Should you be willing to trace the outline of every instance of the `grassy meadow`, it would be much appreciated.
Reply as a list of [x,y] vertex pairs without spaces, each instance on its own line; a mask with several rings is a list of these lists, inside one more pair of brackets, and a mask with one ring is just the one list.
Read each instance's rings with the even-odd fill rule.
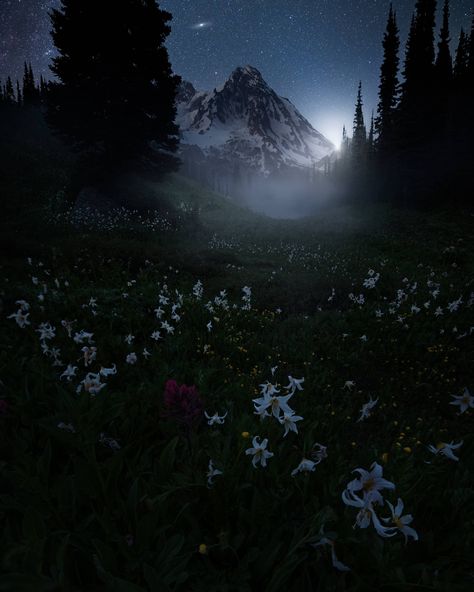
[[[0,290],[0,524],[1,530],[0,591],[228,592],[253,591],[468,591],[474,588],[474,367],[473,363],[474,301],[473,215],[469,212],[408,212],[382,206],[338,206],[305,220],[271,220],[254,214],[177,176],[153,190],[170,205],[152,217],[126,212],[96,214],[53,208],[21,214],[13,208],[2,224]],[[371,476],[358,488],[352,482],[374,466],[395,487],[375,488]],[[417,536],[404,537],[402,515],[390,513],[400,497]],[[375,515],[358,501],[370,489],[381,491],[384,503],[374,503]],[[279,395],[302,420],[285,422]],[[265,438],[270,456],[254,450]]]

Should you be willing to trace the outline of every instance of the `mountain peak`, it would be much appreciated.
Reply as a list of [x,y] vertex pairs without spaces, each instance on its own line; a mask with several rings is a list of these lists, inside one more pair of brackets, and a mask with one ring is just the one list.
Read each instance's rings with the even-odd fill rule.
[[231,75],[231,77],[235,75],[235,74],[242,75],[242,74],[251,76],[256,78],[263,79],[261,72],[256,68],[250,65],[245,65],[247,66],[241,66],[237,67]]
[[252,88],[267,88],[268,86],[259,70],[251,65],[237,67],[231,74],[225,83],[221,86],[219,90],[223,90],[226,88],[230,88],[230,92],[241,91]]
[[[191,100],[180,103],[178,118],[183,135],[183,143],[199,147],[204,153],[230,163],[241,162],[268,175],[282,166],[302,168],[314,166],[334,150],[333,146],[323,135],[316,131],[289,100],[281,97],[266,83],[258,69],[250,65],[237,67],[222,86],[208,93],[196,93]],[[188,96],[192,94],[192,89],[188,89]]]

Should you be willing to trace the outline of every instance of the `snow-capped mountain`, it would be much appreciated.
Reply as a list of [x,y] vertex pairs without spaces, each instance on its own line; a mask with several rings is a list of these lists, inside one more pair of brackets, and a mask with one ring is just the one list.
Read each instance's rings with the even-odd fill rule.
[[184,156],[199,154],[208,161],[214,159],[232,166],[240,165],[267,175],[286,167],[302,169],[315,166],[334,151],[334,145],[320,133],[314,129],[289,100],[278,96],[267,84],[258,70],[252,66],[238,67],[223,85],[210,92],[199,92],[188,82],[182,83],[178,97],[178,121],[181,131]]

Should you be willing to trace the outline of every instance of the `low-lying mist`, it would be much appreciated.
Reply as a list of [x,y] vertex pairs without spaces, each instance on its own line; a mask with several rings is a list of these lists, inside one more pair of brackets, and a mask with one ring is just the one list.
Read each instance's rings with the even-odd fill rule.
[[330,179],[322,178],[312,183],[292,178],[267,179],[261,178],[253,181],[242,196],[243,203],[253,211],[278,219],[296,219],[315,215],[322,209],[336,204],[339,200],[339,193],[335,185]]

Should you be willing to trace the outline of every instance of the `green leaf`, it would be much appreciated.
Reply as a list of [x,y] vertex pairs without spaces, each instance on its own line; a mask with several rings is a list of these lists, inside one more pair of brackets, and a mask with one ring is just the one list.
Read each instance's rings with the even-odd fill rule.
[[2,574],[0,577],[0,592],[45,592],[57,589],[56,584],[48,578],[41,576],[17,573],[12,573],[8,574]]
[[146,592],[146,590],[134,583],[112,575],[107,571],[104,568],[98,556],[94,554],[93,558],[94,564],[96,568],[97,574],[100,579],[106,585],[108,592]]
[[113,572],[117,572],[118,568],[116,557],[116,553],[108,546],[102,541],[98,539],[93,539],[92,543],[96,550],[100,559],[102,566],[108,571]]
[[30,507],[26,511],[23,518],[23,534],[25,539],[30,540],[38,540],[43,539],[46,535],[46,527],[43,519],[39,513],[34,509]]
[[159,590],[165,592],[170,589],[164,584],[163,580],[157,572],[153,567],[145,563],[143,566],[143,574],[148,586],[150,590]]
[[38,474],[40,478],[43,483],[47,483],[48,481],[50,471],[52,450],[51,449],[51,442],[48,438],[44,451],[42,455],[37,462],[37,468]]
[[173,467],[176,457],[176,451],[177,445],[179,441],[179,436],[176,436],[168,443],[162,451],[159,458],[159,462],[160,472],[165,475],[168,475],[172,473]]

